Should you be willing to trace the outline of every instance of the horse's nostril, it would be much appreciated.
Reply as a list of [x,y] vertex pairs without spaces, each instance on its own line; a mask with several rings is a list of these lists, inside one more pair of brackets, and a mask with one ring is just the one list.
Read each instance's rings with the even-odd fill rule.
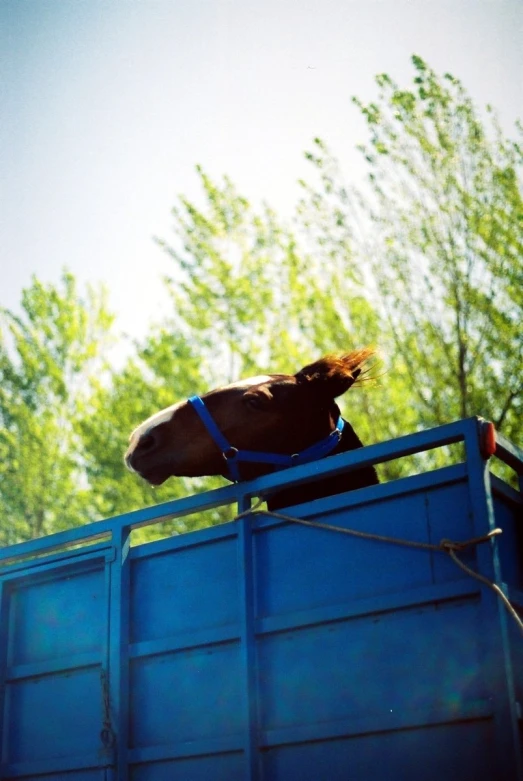
[[139,442],[139,448],[142,452],[151,450],[155,445],[155,438],[151,433],[141,438]]

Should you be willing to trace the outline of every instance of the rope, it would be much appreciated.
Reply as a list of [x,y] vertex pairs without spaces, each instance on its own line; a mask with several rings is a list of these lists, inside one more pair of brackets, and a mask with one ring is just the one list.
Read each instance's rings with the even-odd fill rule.
[[470,576],[490,588],[501,600],[505,607],[516,623],[523,636],[523,621],[507,597],[498,585],[469,567],[457,556],[456,552],[491,540],[502,532],[502,528],[495,528],[485,535],[462,541],[455,541],[443,539],[437,544],[428,543],[402,539],[390,536],[356,530],[319,522],[307,520],[268,510],[258,510],[257,508],[263,503],[264,499],[259,499],[254,507],[237,515],[234,521],[248,515],[264,515],[276,518],[284,521],[340,533],[359,538],[377,541],[406,547],[447,553],[457,566]]
[[106,671],[102,668],[100,672],[100,677],[102,692],[103,718],[103,727],[100,733],[100,739],[105,748],[110,748],[115,745],[116,737],[111,722],[109,684],[108,675]]

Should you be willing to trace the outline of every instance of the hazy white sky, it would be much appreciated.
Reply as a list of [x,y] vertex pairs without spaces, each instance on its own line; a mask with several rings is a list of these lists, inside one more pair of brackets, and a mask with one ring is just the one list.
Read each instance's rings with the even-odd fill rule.
[[170,211],[177,194],[197,195],[196,163],[213,175],[229,174],[247,197],[255,201],[264,198],[284,214],[290,214],[298,192],[295,182],[308,171],[302,155],[314,136],[321,135],[348,169],[358,175],[357,155],[351,150],[365,138],[363,125],[349,99],[355,94],[369,101],[375,93],[373,75],[385,71],[402,83],[411,78],[410,54],[418,53],[438,71],[449,71],[461,78],[479,105],[490,102],[499,109],[506,128],[523,112],[523,2],[517,0],[223,0],[0,0],[1,124],[0,130],[1,206],[0,305],[15,307],[33,272],[45,280],[56,280],[65,265],[82,280],[105,281],[121,328],[137,337],[167,304],[159,277],[169,271],[169,262],[152,241],[153,234],[170,238]]

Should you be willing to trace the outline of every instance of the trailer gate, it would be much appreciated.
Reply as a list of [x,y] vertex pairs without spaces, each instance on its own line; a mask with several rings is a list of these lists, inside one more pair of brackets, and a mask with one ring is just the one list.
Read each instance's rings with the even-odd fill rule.
[[[38,781],[285,781],[442,781],[522,781],[523,637],[496,594],[460,570],[445,553],[392,546],[250,513],[232,523],[133,547],[129,544],[131,528],[234,502],[245,512],[253,498],[276,488],[464,440],[467,458],[460,464],[290,508],[288,514],[342,527],[433,543],[477,537],[501,526],[502,536],[459,555],[466,564],[499,585],[523,614],[523,526],[521,494],[491,475],[481,449],[485,423],[470,419],[221,489],[179,500],[0,550],[0,778]],[[498,435],[497,454],[523,478],[523,453]]]

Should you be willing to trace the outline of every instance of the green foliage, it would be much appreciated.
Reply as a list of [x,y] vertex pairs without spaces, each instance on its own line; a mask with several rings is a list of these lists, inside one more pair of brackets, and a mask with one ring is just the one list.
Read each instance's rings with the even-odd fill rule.
[[[375,343],[386,359],[377,379],[354,387],[342,401],[342,409],[364,442],[379,441],[476,413],[492,420],[510,438],[518,441],[523,394],[521,374],[523,286],[522,128],[517,125],[515,141],[506,138],[492,109],[479,113],[460,81],[449,74],[438,76],[420,57],[413,57],[413,83],[403,89],[387,73],[377,76],[378,95],[373,102],[354,101],[366,122],[369,141],[360,147],[369,174],[366,189],[360,193],[344,181],[340,166],[320,138],[306,154],[310,167],[292,225],[284,223],[266,204],[254,208],[227,177],[217,183],[198,167],[202,196],[198,204],[181,197],[173,210],[174,238],[157,242],[172,259],[172,272],[166,282],[173,304],[172,316],[145,336],[121,369],[110,369],[105,360],[111,321],[103,295],[90,289],[82,299],[68,273],[57,287],[35,281],[23,294],[20,316],[3,310],[0,335],[0,544],[6,544],[104,516],[121,513],[217,485],[220,479],[174,480],[154,490],[125,469],[122,458],[130,432],[147,416],[193,393],[260,372],[293,372],[322,354]],[[226,509],[162,525],[159,534],[176,533],[229,519]],[[382,478],[399,477],[412,467],[402,462],[381,467]],[[435,466],[454,456],[441,454],[420,459]],[[139,531],[140,539],[152,539],[158,531]]]
[[394,359],[404,362],[409,374],[408,393],[415,401],[419,425],[430,425],[478,413],[490,418],[510,436],[517,436],[523,390],[521,375],[523,295],[523,208],[521,173],[521,146],[505,139],[493,112],[482,118],[460,81],[447,74],[441,79],[418,57],[413,58],[415,77],[412,91],[401,90],[390,77],[379,77],[378,112],[356,101],[367,120],[371,140],[365,152],[368,160],[371,195],[366,208],[373,237],[372,270],[394,348]]
[[360,344],[362,331],[372,341],[379,331],[372,307],[366,299],[357,269],[337,262],[337,257],[321,252],[309,253],[306,239],[277,218],[273,211],[265,205],[256,210],[236,190],[227,177],[220,186],[199,169],[205,205],[199,208],[182,198],[174,213],[176,241],[174,246],[158,241],[174,261],[174,273],[167,281],[176,313],[175,326],[186,338],[206,368],[206,387],[229,381],[263,370],[290,372],[298,369],[316,353],[327,350],[346,350],[348,345]]
[[[307,184],[300,210],[326,240],[329,250],[343,256],[344,245],[332,236],[332,219],[342,226],[353,256],[358,257],[369,295],[381,317],[380,343],[391,371],[384,378],[397,419],[406,431],[476,414],[490,418],[510,437],[517,438],[522,407],[523,385],[521,380],[523,279],[522,145],[506,139],[492,110],[481,116],[460,81],[447,74],[440,79],[420,57],[413,57],[415,75],[411,90],[401,89],[387,73],[377,77],[378,98],[370,104],[354,99],[367,123],[370,141],[360,148],[368,167],[368,188],[362,195],[346,186],[340,169],[324,143],[316,139],[314,152],[306,155],[315,167],[319,184],[315,190]],[[382,421],[382,433],[389,426]]]
[[1,310],[0,353],[0,529],[0,542],[4,544],[26,539],[86,522],[92,518],[88,488],[84,475],[80,450],[74,423],[83,410],[88,375],[99,368],[99,355],[112,319],[107,312],[103,293],[88,289],[86,300],[79,296],[74,278],[65,273],[59,286],[45,285],[35,279],[22,296],[21,314],[17,315],[5,310]]

